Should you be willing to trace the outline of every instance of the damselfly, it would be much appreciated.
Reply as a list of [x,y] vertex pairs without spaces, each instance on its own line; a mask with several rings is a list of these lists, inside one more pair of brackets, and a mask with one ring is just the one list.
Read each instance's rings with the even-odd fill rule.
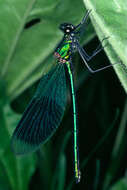
[[86,66],[90,72],[94,73],[105,69],[113,65],[111,65],[95,70],[91,69],[86,61],[89,61],[98,53],[104,48],[99,45],[90,57],[83,48],[79,45],[78,37],[82,28],[85,27],[90,11],[87,11],[87,13],[79,24],[75,26],[72,24],[66,23],[60,24],[60,30],[63,30],[64,36],[62,40],[59,44],[54,53],[56,64],[50,72],[44,76],[42,78],[32,99],[24,112],[22,117],[15,130],[12,137],[12,147],[15,154],[24,154],[32,152],[36,150],[52,136],[60,124],[63,117],[66,105],[67,94],[66,93],[66,82],[65,69],[67,68],[69,75],[71,87],[71,92],[73,107],[74,134],[74,167],[76,182],[78,183],[80,180],[79,158],[79,152],[77,142],[77,131],[78,133],[77,124],[77,118],[75,98],[75,92],[73,76],[72,63],[72,56],[76,49],[78,51]]

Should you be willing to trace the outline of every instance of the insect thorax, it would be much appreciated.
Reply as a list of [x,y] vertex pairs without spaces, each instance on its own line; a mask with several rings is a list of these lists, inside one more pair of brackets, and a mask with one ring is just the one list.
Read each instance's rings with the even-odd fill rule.
[[58,61],[64,63],[69,60],[72,53],[71,51],[72,47],[72,40],[67,38],[64,38],[66,39],[62,42],[63,43],[59,45],[59,46],[56,50],[54,54]]

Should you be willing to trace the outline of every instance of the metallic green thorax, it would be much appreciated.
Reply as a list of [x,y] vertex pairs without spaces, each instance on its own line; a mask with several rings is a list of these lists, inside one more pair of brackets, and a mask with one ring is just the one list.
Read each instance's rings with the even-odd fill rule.
[[62,44],[62,46],[57,49],[57,53],[59,53],[59,55],[60,55],[62,59],[68,60],[71,54],[70,50],[72,41],[70,40],[65,40]]

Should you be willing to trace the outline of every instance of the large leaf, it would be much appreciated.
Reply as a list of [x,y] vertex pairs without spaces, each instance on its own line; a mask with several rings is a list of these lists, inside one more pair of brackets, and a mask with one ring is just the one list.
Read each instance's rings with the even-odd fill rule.
[[[12,151],[11,152],[10,141],[10,137],[15,127],[18,120],[19,120],[19,116],[17,114],[13,113],[9,107],[10,106],[6,106],[3,110],[3,114],[1,109],[0,117],[1,115],[0,129],[0,133],[1,137],[0,142],[0,181],[2,181],[4,187],[6,184],[10,184],[11,189],[16,190],[23,190],[21,189],[27,190],[28,188],[30,178],[32,175],[35,169],[36,164],[36,160],[35,155],[29,155],[25,157],[16,157]],[[5,175],[1,175],[4,173],[5,173]]]
[[121,63],[123,64],[114,66],[114,68],[121,82],[121,83],[127,93],[127,61],[126,57],[127,47],[126,43],[127,29],[126,24],[125,24],[127,20],[127,2],[126,0],[116,1],[98,0],[100,1],[94,0],[84,0],[84,2],[86,6],[86,8],[92,10],[92,11],[90,15],[92,22],[98,35],[100,39],[101,40],[106,37],[110,37],[107,39],[108,43],[107,47],[105,49],[108,56],[112,63],[120,62],[120,60],[123,62]]

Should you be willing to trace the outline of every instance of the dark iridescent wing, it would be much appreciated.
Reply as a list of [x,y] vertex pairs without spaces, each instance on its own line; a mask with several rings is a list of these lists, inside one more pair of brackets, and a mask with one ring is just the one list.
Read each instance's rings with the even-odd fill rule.
[[24,112],[22,117],[20,121],[13,134],[11,143],[13,151],[17,154],[23,154],[28,153],[34,151],[38,148],[39,148],[39,145],[43,143],[51,137],[56,130],[58,126],[59,126],[63,116],[65,108],[66,102],[66,82],[65,69],[63,64],[59,63],[47,74],[47,75],[43,76],[39,84],[36,92],[34,96],[28,106]]

